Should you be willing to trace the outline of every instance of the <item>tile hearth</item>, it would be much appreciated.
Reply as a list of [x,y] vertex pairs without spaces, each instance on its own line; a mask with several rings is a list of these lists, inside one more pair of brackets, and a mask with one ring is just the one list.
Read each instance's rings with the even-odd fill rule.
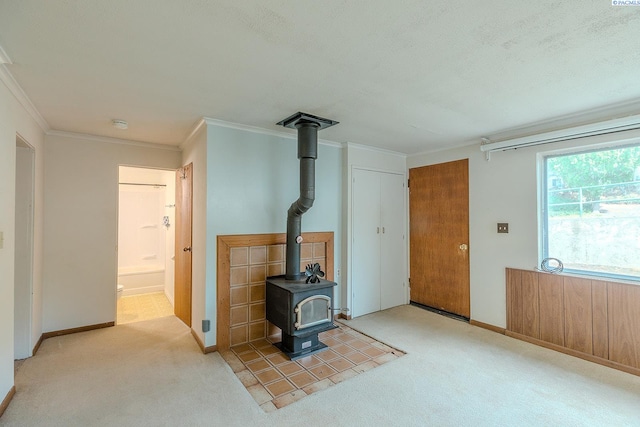
[[292,361],[271,343],[279,341],[279,337],[258,340],[235,346],[221,354],[248,391],[265,412],[270,412],[281,408],[315,392],[322,390],[404,355],[405,353],[375,340],[352,329],[345,325],[337,323],[338,328],[320,333],[319,338],[330,348],[314,355]]

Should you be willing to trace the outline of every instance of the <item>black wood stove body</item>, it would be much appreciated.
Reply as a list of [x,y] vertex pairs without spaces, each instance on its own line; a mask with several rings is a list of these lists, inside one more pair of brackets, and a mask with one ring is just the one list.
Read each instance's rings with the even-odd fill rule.
[[266,318],[282,330],[282,341],[276,344],[292,361],[324,350],[327,346],[319,341],[318,333],[337,328],[333,323],[332,306],[334,282],[320,279],[317,283],[305,283],[305,279],[295,280],[287,280],[284,275],[266,278]]

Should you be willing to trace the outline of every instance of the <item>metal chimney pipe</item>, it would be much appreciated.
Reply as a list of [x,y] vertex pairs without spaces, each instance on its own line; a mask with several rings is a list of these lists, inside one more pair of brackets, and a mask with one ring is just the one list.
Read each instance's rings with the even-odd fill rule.
[[290,207],[287,214],[286,261],[286,267],[285,280],[297,280],[304,276],[300,271],[300,246],[302,242],[301,231],[301,216],[312,207],[315,199],[315,161],[317,157],[317,131],[339,123],[334,121],[299,112],[280,122],[278,124],[291,128],[295,127],[298,132],[298,159],[300,159],[300,196]]
[[318,123],[304,122],[299,122],[295,125],[298,130],[298,157],[300,160],[300,197],[288,208],[287,223],[286,271],[285,279],[290,280],[296,280],[301,277],[300,266],[301,222],[302,215],[312,207],[315,199],[315,161],[317,158],[317,131],[319,127]]

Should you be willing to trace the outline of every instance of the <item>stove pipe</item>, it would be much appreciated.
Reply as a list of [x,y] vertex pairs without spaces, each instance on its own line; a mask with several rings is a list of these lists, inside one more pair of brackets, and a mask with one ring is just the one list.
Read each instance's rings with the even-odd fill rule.
[[309,114],[299,112],[276,124],[291,128],[296,128],[298,132],[298,157],[300,161],[300,197],[289,207],[287,216],[286,259],[286,280],[299,280],[303,275],[300,271],[300,246],[302,242],[301,231],[301,216],[312,207],[315,199],[315,161],[317,157],[317,134],[318,130],[337,124],[335,121],[314,116]]

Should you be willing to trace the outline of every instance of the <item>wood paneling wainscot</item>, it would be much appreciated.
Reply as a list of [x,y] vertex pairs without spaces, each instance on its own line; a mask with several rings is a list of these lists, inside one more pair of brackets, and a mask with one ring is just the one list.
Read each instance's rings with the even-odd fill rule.
[[558,274],[506,268],[507,322],[506,335],[520,339],[636,375],[640,375],[640,286]]
[[640,368],[640,287],[638,286],[613,283],[608,282],[608,303],[609,359],[618,363],[636,368]]
[[506,278],[507,286],[506,290],[507,300],[507,326],[506,330],[522,334],[523,332],[523,304],[522,281],[522,270],[508,269],[506,271]]
[[609,356],[608,305],[608,296],[607,292],[608,284],[600,285],[596,284],[592,284],[592,301],[593,337],[592,341],[593,355],[607,360]]
[[589,354],[593,354],[593,331],[592,282],[589,280],[578,278],[565,277],[563,285],[564,291],[564,314],[565,346],[569,348]]
[[540,317],[538,276],[533,272],[522,271],[522,300],[523,304],[522,311],[523,315],[522,316],[523,323],[522,328],[523,334],[536,338],[539,338],[540,334]]
[[537,274],[538,278],[539,288],[540,324],[540,339],[547,342],[562,346],[564,345],[564,318],[563,314],[564,298],[562,285],[563,277],[547,274]]

